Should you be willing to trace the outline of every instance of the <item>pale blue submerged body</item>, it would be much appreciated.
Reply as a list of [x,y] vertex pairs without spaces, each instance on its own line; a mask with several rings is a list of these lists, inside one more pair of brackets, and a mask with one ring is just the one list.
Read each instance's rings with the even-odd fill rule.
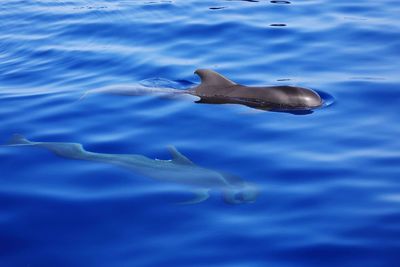
[[255,186],[243,181],[239,177],[229,174],[201,167],[195,164],[181,153],[173,146],[168,147],[172,158],[171,160],[165,160],[151,159],[142,155],[134,154],[116,154],[98,153],[86,151],[81,144],[77,143],[41,142],[32,142],[20,135],[14,135],[9,144],[12,146],[32,146],[44,148],[59,156],[71,159],[95,161],[102,162],[115,165],[129,169],[139,174],[155,179],[187,186],[197,195],[193,199],[181,203],[186,204],[192,204],[201,202],[209,198],[209,190],[217,190],[221,192],[225,202],[232,204],[250,203],[255,201],[259,194],[258,190]]

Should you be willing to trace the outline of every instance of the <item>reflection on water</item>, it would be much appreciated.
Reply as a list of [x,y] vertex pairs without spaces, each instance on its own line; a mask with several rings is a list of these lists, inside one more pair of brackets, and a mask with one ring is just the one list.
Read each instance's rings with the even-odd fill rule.
[[136,154],[118,154],[98,153],[86,151],[81,144],[77,143],[43,142],[33,142],[28,140],[21,135],[15,134],[9,142],[9,146],[31,146],[44,148],[54,153],[59,156],[71,159],[103,162],[127,168],[138,173],[148,177],[163,181],[172,182],[181,185],[189,186],[195,195],[193,199],[183,202],[185,204],[192,204],[201,202],[205,200],[209,197],[209,191],[213,189],[220,191],[225,202],[232,204],[253,203],[259,195],[258,189],[253,185],[244,181],[239,177],[234,175],[209,169],[204,168],[195,164],[171,145],[168,149],[173,159],[167,160],[151,159],[145,156]]
[[274,1],[270,1],[271,3],[276,4],[291,4],[291,2],[289,1],[285,1],[278,0]]
[[288,26],[286,24],[282,23],[274,23],[270,24],[270,26],[275,27],[283,27]]

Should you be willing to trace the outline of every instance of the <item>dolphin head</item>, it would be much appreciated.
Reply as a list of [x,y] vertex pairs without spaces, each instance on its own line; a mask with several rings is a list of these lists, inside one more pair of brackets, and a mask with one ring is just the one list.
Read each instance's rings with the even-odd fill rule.
[[260,192],[259,188],[255,185],[247,182],[243,182],[240,186],[236,186],[233,188],[226,188],[226,189],[222,191],[223,198],[226,203],[231,204],[240,204],[251,203],[255,202],[258,197],[260,193]]

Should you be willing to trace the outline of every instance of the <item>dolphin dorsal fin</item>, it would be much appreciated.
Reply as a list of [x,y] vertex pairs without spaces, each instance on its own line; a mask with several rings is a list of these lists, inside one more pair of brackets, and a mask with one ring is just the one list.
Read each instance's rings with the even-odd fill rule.
[[237,84],[233,82],[226,78],[220,74],[212,70],[206,69],[199,69],[194,72],[194,73],[198,75],[201,79],[201,85],[207,85],[230,86],[235,85]]
[[194,163],[182,154],[173,146],[168,146],[168,149],[172,157],[172,161],[179,164],[188,165],[194,165]]

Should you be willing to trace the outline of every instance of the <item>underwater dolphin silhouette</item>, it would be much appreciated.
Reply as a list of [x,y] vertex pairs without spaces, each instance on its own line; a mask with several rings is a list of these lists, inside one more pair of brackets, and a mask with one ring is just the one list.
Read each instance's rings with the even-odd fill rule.
[[224,104],[229,103],[240,104],[259,109],[268,110],[284,111],[297,110],[310,110],[320,107],[323,103],[322,99],[318,93],[310,89],[293,86],[275,86],[253,87],[238,84],[228,79],[215,71],[207,69],[199,69],[194,72],[201,78],[201,84],[192,88],[186,90],[182,90],[167,88],[151,88],[124,86],[115,86],[97,89],[86,92],[84,96],[90,93],[98,92],[120,94],[124,95],[157,94],[171,95],[178,94],[188,94],[196,96],[200,98],[196,103],[205,103]]
[[30,141],[18,134],[14,134],[6,146],[31,146],[44,148],[54,153],[59,156],[71,159],[94,161],[107,163],[126,168],[140,174],[159,180],[189,186],[196,196],[192,199],[181,204],[192,204],[201,202],[209,198],[209,190],[219,190],[222,194],[224,201],[230,204],[253,203],[259,195],[259,190],[254,185],[244,181],[239,177],[226,173],[204,168],[196,165],[190,160],[179,152],[175,147],[169,145],[168,149],[173,159],[165,160],[151,159],[142,155],[134,154],[116,154],[98,153],[86,151],[81,144],[77,143],[41,142],[34,142]]

